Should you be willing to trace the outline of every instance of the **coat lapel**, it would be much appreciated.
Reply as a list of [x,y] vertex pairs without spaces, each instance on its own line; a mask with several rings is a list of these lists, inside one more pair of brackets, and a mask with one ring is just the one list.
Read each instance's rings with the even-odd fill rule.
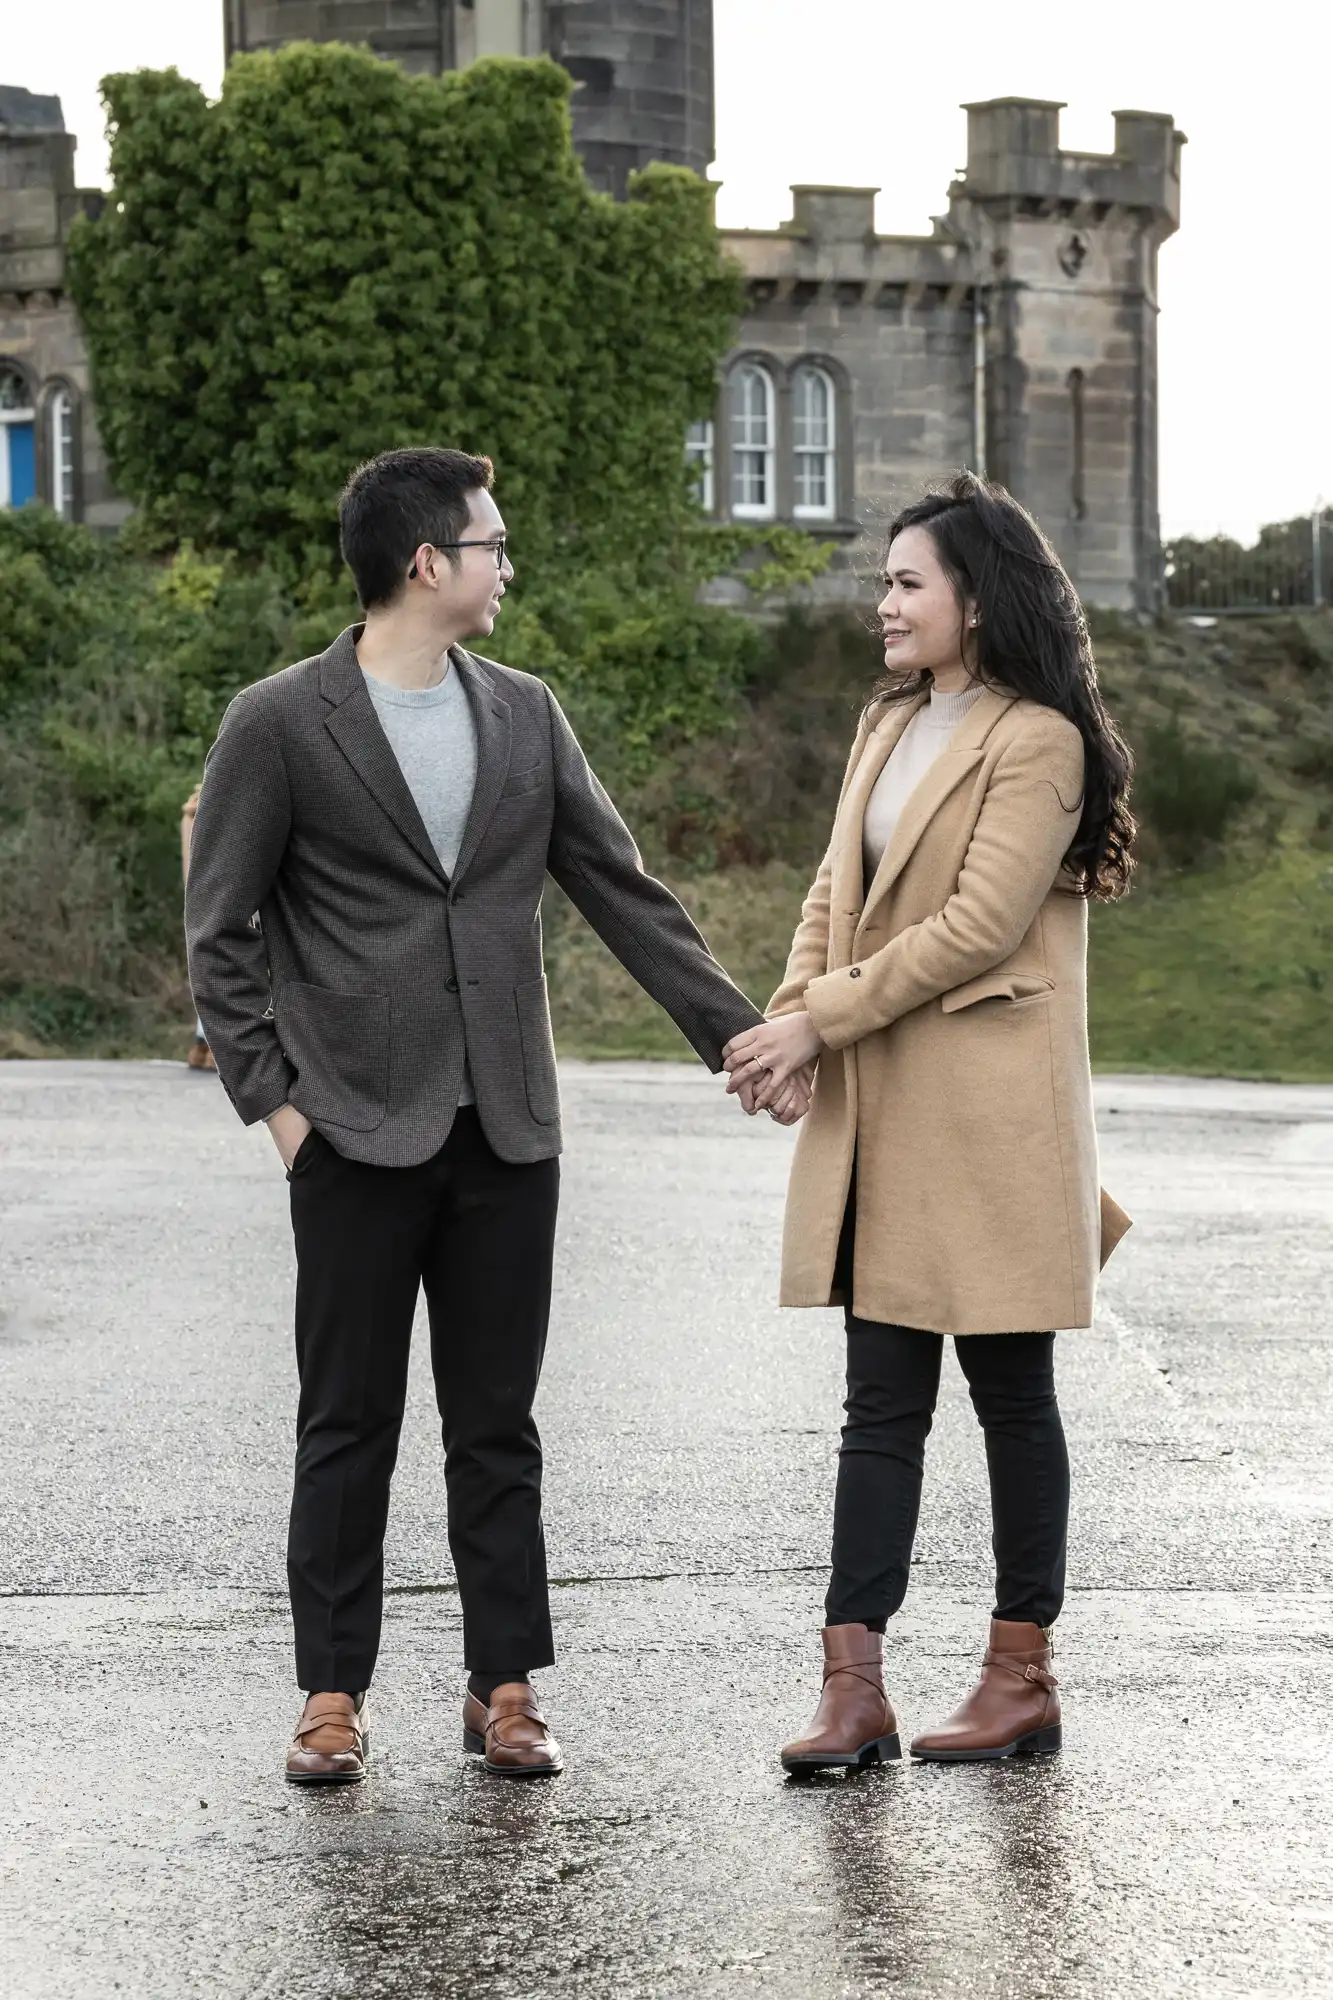
[[[889,892],[932,820],[956,788],[983,760],[985,741],[998,718],[1012,705],[1015,697],[987,687],[959,725],[949,743],[908,798],[865,897],[863,916]],[[863,824],[865,804],[860,815]]]
[[448,881],[397,760],[380,723],[356,655],[355,645],[363,626],[347,628],[321,658],[320,691],[334,706],[325,723],[353,770],[400,833],[444,884]]
[[509,705],[500,695],[492,678],[475,658],[456,648],[451,656],[461,676],[473,714],[478,750],[477,773],[473,799],[453,876],[456,884],[475,856],[504,789],[510,766],[512,735],[512,713]]

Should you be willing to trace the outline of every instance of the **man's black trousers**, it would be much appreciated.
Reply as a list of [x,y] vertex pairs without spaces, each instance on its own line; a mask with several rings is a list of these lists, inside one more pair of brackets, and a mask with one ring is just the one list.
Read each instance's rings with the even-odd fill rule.
[[559,1182],[559,1161],[509,1165],[490,1150],[474,1107],[464,1107],[439,1154],[415,1168],[389,1168],[348,1161],[316,1132],[302,1145],[289,1176],[297,1259],[296,1342],[300,1393],[288,1563],[299,1686],[309,1691],[358,1693],[370,1685],[381,1633],[384,1534],[406,1392],[410,1337],[419,1292],[424,1286],[430,1321],[432,1364],[443,1433],[449,1538],[463,1609],[465,1665],[478,1673],[540,1667],[553,1661],[541,1503],[542,1449],[532,1413],[546,1341]]

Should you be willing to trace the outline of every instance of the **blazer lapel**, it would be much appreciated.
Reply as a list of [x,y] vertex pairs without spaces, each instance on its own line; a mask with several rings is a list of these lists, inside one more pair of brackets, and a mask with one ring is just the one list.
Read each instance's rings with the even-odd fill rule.
[[512,711],[481,664],[457,647],[451,656],[460,675],[472,709],[478,749],[477,773],[473,799],[453,876],[456,884],[474,858],[504,789],[510,766],[512,735]]
[[889,892],[931,821],[957,787],[983,759],[985,741],[995,723],[1017,698],[987,687],[959,725],[945,750],[941,752],[909,797],[866,894],[863,916]]
[[393,824],[444,884],[448,880],[393,751],[379,721],[354,649],[363,626],[345,630],[321,658],[321,693],[335,704],[325,723],[351,767]]

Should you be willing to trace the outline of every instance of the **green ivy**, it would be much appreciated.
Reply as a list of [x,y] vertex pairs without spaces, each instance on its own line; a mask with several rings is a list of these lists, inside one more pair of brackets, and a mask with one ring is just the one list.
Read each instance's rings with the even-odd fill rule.
[[139,537],[220,546],[280,567],[292,581],[336,566],[336,495],[352,467],[380,450],[407,443],[446,442],[492,455],[520,561],[529,575],[608,561],[658,572],[694,517],[681,443],[688,423],[712,407],[717,356],[729,345],[742,298],[739,273],[722,254],[707,185],[683,169],[657,165],[636,177],[624,204],[590,191],[570,139],[569,76],[554,63],[491,59],[441,78],[415,77],[350,47],[298,45],[234,60],[216,104],[174,71],[115,75],[105,80],[114,188],[101,214],[74,227],[69,277],[88,337],[100,421],[116,481],[144,512]]

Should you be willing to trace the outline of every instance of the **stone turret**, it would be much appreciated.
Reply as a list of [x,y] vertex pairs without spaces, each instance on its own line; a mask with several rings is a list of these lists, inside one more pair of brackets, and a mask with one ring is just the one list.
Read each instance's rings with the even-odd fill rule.
[[655,160],[673,162],[705,175],[714,157],[714,65],[712,0],[547,0],[547,51],[575,77],[574,136],[592,183],[606,192],[623,195],[629,173]]
[[1115,113],[1115,152],[1105,155],[1061,151],[1058,102],[1009,98],[968,106],[968,167],[950,191],[947,227],[968,245],[983,378],[977,383],[981,431],[975,454],[1038,515],[1089,599],[1151,611],[1160,595],[1157,453],[1157,251],[1179,224],[1182,136],[1169,116],[1133,111]]
[[594,187],[622,196],[630,173],[654,160],[673,161],[705,175],[714,153],[713,0],[225,0],[226,53],[277,47],[294,40],[362,43],[414,72],[441,73],[490,54],[552,55],[577,82],[572,114],[575,142]]

